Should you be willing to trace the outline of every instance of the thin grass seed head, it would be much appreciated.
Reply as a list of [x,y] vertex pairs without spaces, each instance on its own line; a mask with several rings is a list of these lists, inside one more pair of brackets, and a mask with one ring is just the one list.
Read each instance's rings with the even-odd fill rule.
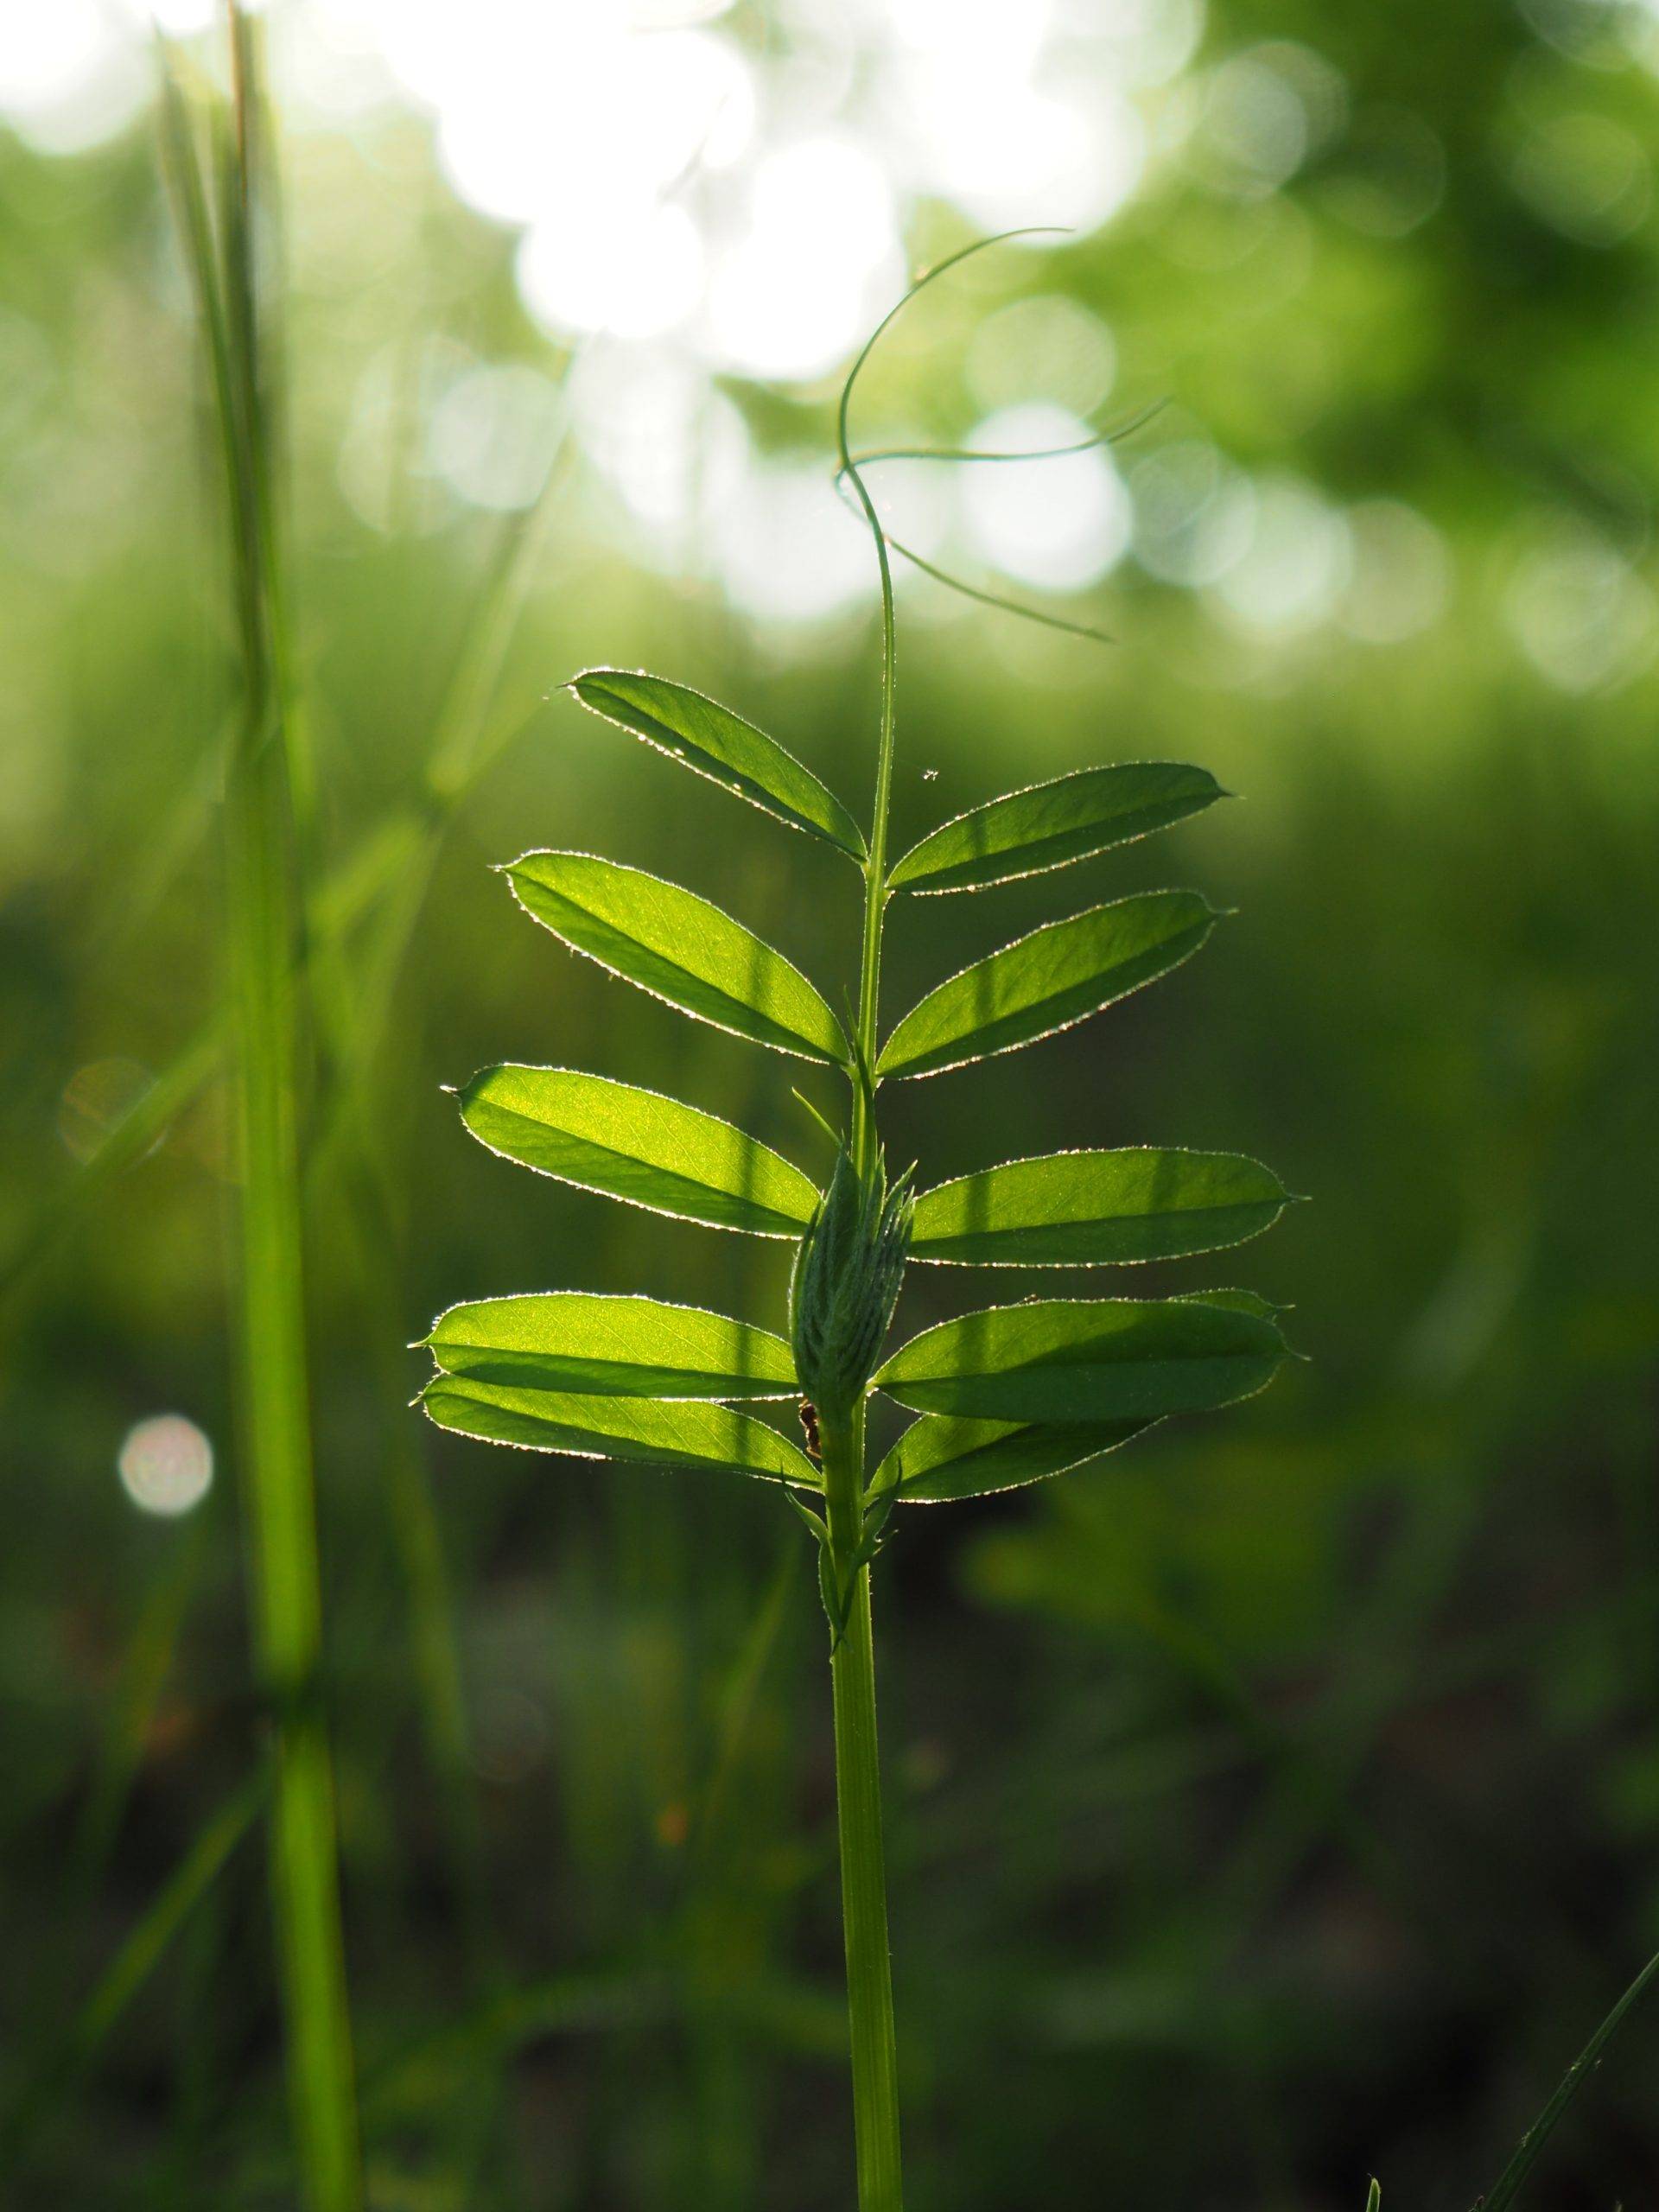
[[889,1187],[880,1154],[868,1179],[861,1179],[849,1152],[842,1146],[827,1192],[798,1247],[790,1287],[791,1334],[798,1378],[806,1398],[819,1410],[842,1415],[855,1408],[874,1371],[893,1319],[909,1249],[914,1206],[913,1170],[907,1170]]

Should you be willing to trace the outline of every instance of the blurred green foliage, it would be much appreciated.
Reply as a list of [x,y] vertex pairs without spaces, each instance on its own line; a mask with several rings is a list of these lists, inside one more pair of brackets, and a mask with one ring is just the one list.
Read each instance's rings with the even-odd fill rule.
[[[938,1177],[1065,1142],[1238,1147],[1315,1199],[1251,1255],[1312,1360],[1266,1398],[1095,1471],[903,1526],[887,1560],[886,1739],[901,2038],[918,2211],[1040,2202],[1357,2207],[1375,2170],[1388,2203],[1471,2200],[1659,1934],[1659,1510],[1654,1484],[1659,806],[1651,537],[1659,422],[1646,368],[1659,274],[1651,198],[1659,95],[1652,14],[1599,0],[1529,0],[1524,10],[1230,1],[1154,119],[1170,135],[1241,59],[1336,104],[1296,173],[1260,190],[1201,130],[1106,228],[1041,252],[988,257],[872,378],[864,435],[960,443],[982,411],[999,309],[1045,301],[1036,398],[1065,357],[1056,299],[1109,326],[1114,404],[1165,404],[1116,456],[1135,501],[1136,549],[1096,591],[1059,603],[1110,630],[1106,649],[966,607],[925,580],[900,600],[900,842],[1006,786],[1105,758],[1190,759],[1245,796],[1113,864],[1112,889],[1198,881],[1242,912],[1171,985],[1029,1052],[943,1077],[926,1102]],[[849,948],[826,943],[838,860],[654,770],[554,688],[578,666],[646,664],[700,686],[774,731],[861,806],[873,747],[876,670],[870,603],[807,623],[758,612],[691,519],[654,530],[620,498],[579,408],[541,506],[480,510],[430,466],[429,418],[457,365],[523,363],[556,384],[616,358],[596,340],[568,356],[526,317],[512,284],[512,237],[450,196],[418,118],[296,130],[286,149],[296,617],[308,730],[315,1078],[307,1103],[321,1503],[354,1999],[376,2202],[384,2206],[811,2208],[845,2201],[843,2094],[826,1690],[801,1534],[731,1485],[494,1452],[433,1436],[406,1409],[420,1363],[402,1348],[454,1299],[555,1282],[781,1316],[785,1252],[665,1229],[551,1183],[527,1186],[467,1139],[441,1089],[498,1057],[601,1067],[738,1120],[816,1166],[810,1128],[759,1055],[709,1039],[507,925],[486,865],[531,843],[586,844],[715,896],[814,972]],[[257,1757],[262,1723],[248,1690],[223,1295],[224,1109],[213,1071],[218,840],[231,646],[201,448],[203,393],[152,141],[143,122],[73,155],[0,134],[0,1616],[7,1973],[0,2095],[29,2119],[5,2192],[41,2207],[287,2202],[273,1982],[256,1842],[231,1858],[93,2056],[64,2064],[78,2006],[201,1839],[219,1833]],[[1542,2209],[1634,2202],[1659,2166],[1639,2018],[1535,2177]],[[912,904],[889,933],[892,1008],[1042,913],[1042,887]],[[213,1440],[220,1478],[189,1519],[135,1512],[115,1475],[123,1440],[158,1411],[187,1414]],[[755,467],[823,463],[832,382],[777,391],[723,378]],[[1252,486],[1255,551],[1206,582],[1230,483]],[[916,210],[912,245],[925,260],[967,233],[939,203]],[[914,1325],[955,1310],[950,1271],[915,1271]],[[736,27],[786,49],[795,16]]]

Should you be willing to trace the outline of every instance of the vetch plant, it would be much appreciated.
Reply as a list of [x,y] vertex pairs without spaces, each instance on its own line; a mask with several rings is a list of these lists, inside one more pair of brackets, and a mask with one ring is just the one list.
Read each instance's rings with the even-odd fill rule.
[[[1199,812],[1224,794],[1206,771],[1163,761],[1092,767],[1001,797],[941,825],[892,864],[887,849],[894,754],[894,614],[888,543],[847,437],[853,391],[890,314],[860,355],[842,389],[838,429],[841,469],[874,535],[884,618],[880,719],[868,838],[838,798],[772,737],[696,690],[651,675],[594,668],[569,686],[582,705],[846,857],[862,879],[862,937],[846,1021],[791,961],[708,900],[635,868],[578,851],[529,851],[504,871],[521,907],[568,945],[696,1019],[840,1073],[849,1091],[825,1186],[739,1128],[657,1092],[578,1070],[502,1064],[478,1073],[461,1093],[466,1126],[497,1153],[575,1185],[691,1222],[795,1242],[786,1332],[644,1296],[555,1291],[453,1306],[426,1338],[437,1365],[422,1402],[441,1426],[516,1446],[748,1474],[777,1485],[811,1531],[829,1621],[859,2196],[863,2212],[893,2212],[901,2203],[899,2112],[878,1762],[870,1586],[872,1565],[895,1507],[980,1496],[1083,1466],[1171,1414],[1219,1408],[1263,1388],[1287,1353],[1273,1307],[1236,1289],[1165,1299],[1046,1297],[989,1306],[885,1348],[907,1262],[997,1268],[1089,1267],[1174,1258],[1235,1244],[1273,1223],[1288,1196],[1269,1171],[1238,1155],[1168,1148],[1087,1149],[1001,1162],[931,1188],[887,1170],[878,1120],[882,1085],[931,1076],[1050,1037],[1167,973],[1199,949],[1217,916],[1197,893],[1173,888],[1107,900],[1045,925],[942,982],[879,1036],[883,924],[894,897],[974,892],[1085,861]],[[870,1450],[866,1416],[879,1393],[916,1416],[884,1454]],[[801,1445],[751,1408],[798,1399]]]

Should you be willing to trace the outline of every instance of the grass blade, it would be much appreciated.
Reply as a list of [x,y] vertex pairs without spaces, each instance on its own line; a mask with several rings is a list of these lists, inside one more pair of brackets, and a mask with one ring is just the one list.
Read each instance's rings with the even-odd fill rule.
[[278,1717],[270,1860],[290,2097],[302,2195],[314,2212],[360,2212],[362,2181],[339,1899],[333,1775],[318,1681],[321,1662],[321,1608],[311,1451],[298,1125],[302,995],[294,785],[274,480],[270,360],[254,238],[270,195],[258,35],[235,4],[231,8],[232,108],[212,111],[221,184],[216,237],[200,211],[208,200],[176,101],[173,151],[198,184],[185,190],[184,235],[207,328],[224,454],[245,709],[227,766],[225,813],[231,1028],[240,1147],[236,1298],[241,1426],[257,1669]]
[[119,1948],[38,2073],[27,2080],[0,2126],[0,2168],[11,2174],[34,2137],[94,2057],[248,1830],[267,1795],[270,1777],[263,1765],[210,1819]]
[[1659,1971],[1659,1955],[1656,1955],[1637,1975],[1600,2024],[1561,2082],[1552,2098],[1522,2139],[1493,2189],[1477,2202],[1474,2212],[1507,2212],[1531,2171],[1549,2136],[1599,2062],[1606,2048],[1627,2015]]

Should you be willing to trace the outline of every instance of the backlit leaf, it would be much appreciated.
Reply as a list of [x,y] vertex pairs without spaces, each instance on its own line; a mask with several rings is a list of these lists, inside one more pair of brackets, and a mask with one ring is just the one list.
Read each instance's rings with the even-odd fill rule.
[[1014,1048],[1058,1031],[1101,1009],[1177,966],[1201,946],[1217,916],[1201,896],[1186,891],[1164,891],[1126,898],[1039,928],[941,984],[901,1020],[880,1052],[877,1071],[880,1075],[920,1077]]
[[688,687],[641,672],[594,668],[576,677],[568,687],[583,705],[791,825],[818,836],[861,862],[866,842],[851,815],[818,779],[775,740],[721,705]]
[[462,1116],[469,1130],[492,1150],[551,1176],[673,1217],[767,1236],[798,1236],[818,1203],[818,1192],[808,1178],[781,1156],[721,1119],[651,1090],[578,1071],[508,1065],[482,1070],[461,1094]]
[[728,1469],[764,1479],[821,1490],[822,1474],[799,1449],[762,1421],[721,1404],[664,1403],[653,1400],[553,1392],[440,1373],[421,1394],[425,1412],[441,1427],[474,1437],[523,1448],[690,1468]]
[[912,1408],[995,1421],[1056,1422],[1143,1421],[1222,1406],[1263,1388],[1287,1352],[1280,1330],[1266,1315],[1193,1300],[1033,1300],[981,1312],[936,1325],[912,1339],[876,1373],[875,1384]]
[[1076,1265],[1142,1262],[1174,1257],[1240,1243],[1271,1225],[1289,1198],[1273,1173],[1248,1158],[1227,1154],[1148,1147],[1079,1151],[1012,1160],[925,1192],[917,1201],[911,1256],[921,1261],[1000,1265]]
[[1154,1424],[1145,1420],[1074,1424],[1014,1423],[923,1414],[889,1450],[872,1480],[872,1491],[878,1493],[897,1481],[899,1503],[937,1503],[987,1495],[1066,1471],[1113,1450]]
[[446,1311],[424,1341],[441,1368],[452,1374],[556,1392],[620,1395],[668,1400],[776,1398],[798,1393],[790,1347],[773,1333],[717,1313],[642,1297],[562,1291],[464,1303]]
[[978,888],[1065,866],[1180,821],[1225,795],[1213,777],[1202,768],[1155,761],[1088,768],[993,800],[947,822],[919,841],[893,868],[888,883],[926,895]]
[[524,909],[568,944],[607,969],[699,1019],[784,1052],[839,1066],[850,1056],[840,1024],[816,988],[785,957],[713,904],[644,871],[584,853],[546,851],[527,854],[504,870]]

